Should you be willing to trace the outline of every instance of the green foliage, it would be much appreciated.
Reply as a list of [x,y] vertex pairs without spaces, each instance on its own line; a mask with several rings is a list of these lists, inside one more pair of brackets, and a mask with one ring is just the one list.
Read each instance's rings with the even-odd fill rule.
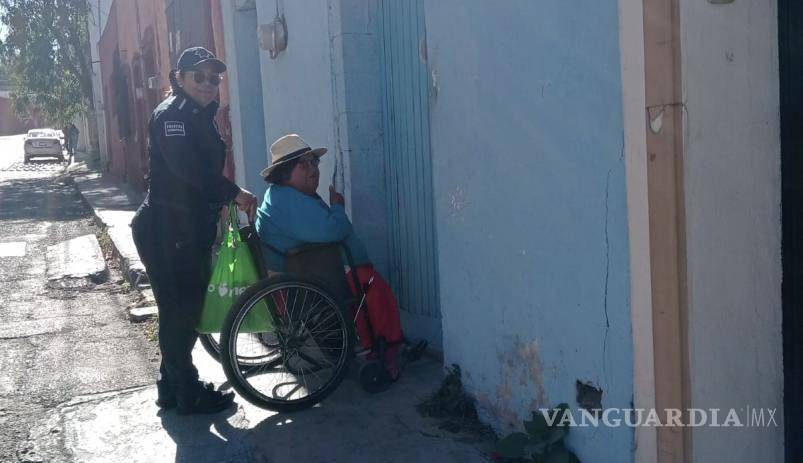
[[564,439],[569,431],[568,404],[563,403],[549,413],[550,423],[541,412],[532,412],[532,419],[523,421],[525,433],[515,432],[499,440],[497,444],[497,452],[502,458],[507,459],[540,463],[580,463],[579,458],[565,447]]
[[16,112],[24,119],[37,115],[42,117],[48,122],[59,126],[92,106],[91,69],[87,22],[90,7],[86,0],[0,0],[0,19],[6,28],[6,35],[0,43],[0,59],[5,65],[11,85],[12,98]]
[[480,421],[476,409],[474,400],[463,388],[460,366],[455,364],[446,368],[446,375],[438,390],[419,404],[417,406],[418,411],[425,416],[438,418],[443,420],[440,428],[454,433],[467,432],[479,436],[495,436],[492,429]]

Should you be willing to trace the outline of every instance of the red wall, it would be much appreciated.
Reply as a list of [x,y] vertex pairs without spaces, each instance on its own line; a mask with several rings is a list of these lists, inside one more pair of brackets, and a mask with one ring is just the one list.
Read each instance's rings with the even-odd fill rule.
[[[170,90],[168,75],[172,65],[170,57],[177,54],[186,47],[199,45],[209,48],[225,61],[222,30],[222,18],[219,0],[205,0],[198,5],[197,0],[185,0],[169,2],[167,8],[165,0],[115,0],[111,6],[108,20],[99,43],[100,60],[107,122],[110,159],[109,171],[141,190],[146,188],[144,177],[147,172],[147,123],[153,109],[166,97]],[[225,78],[221,87],[221,105],[216,120],[228,147],[225,173],[230,179],[234,178],[228,94]],[[160,89],[148,89],[147,78],[153,75],[160,76]],[[169,35],[181,37],[180,50],[170,50]]]
[[[168,77],[170,67],[164,0],[115,0],[111,6],[108,20],[99,43],[103,87],[107,121],[110,158],[109,170],[140,190],[144,190],[146,186],[144,178],[147,172],[147,122],[152,111],[167,94],[170,87]],[[152,76],[159,76],[159,88],[148,88],[148,79]]]

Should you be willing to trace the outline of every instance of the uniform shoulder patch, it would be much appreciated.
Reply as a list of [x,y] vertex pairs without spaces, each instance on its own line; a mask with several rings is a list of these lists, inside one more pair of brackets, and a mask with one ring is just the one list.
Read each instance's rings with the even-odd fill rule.
[[180,121],[164,121],[165,135],[166,137],[175,136],[185,136],[185,129],[184,122]]

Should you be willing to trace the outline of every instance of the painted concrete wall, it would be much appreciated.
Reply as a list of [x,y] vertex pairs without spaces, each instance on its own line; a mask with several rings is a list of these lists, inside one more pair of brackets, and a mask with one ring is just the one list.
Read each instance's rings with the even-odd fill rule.
[[26,133],[30,129],[36,128],[41,124],[37,121],[21,121],[17,116],[13,109],[9,91],[0,91],[0,136],[6,136]]
[[338,0],[339,8],[332,8],[333,13],[339,13],[339,18],[333,17],[340,24],[339,33],[334,33],[332,39],[337,117],[338,138],[347,164],[345,171],[349,173],[346,183],[351,196],[353,224],[364,242],[375,266],[382,274],[387,275],[387,223],[382,131],[381,74],[380,66],[381,34],[377,0]]
[[[146,146],[147,140],[146,125],[152,109],[162,100],[169,85],[167,76],[171,66],[169,59],[166,21],[163,0],[113,1],[98,45],[100,60],[108,152],[109,170],[138,188],[144,188],[144,177],[147,171],[147,159]],[[158,75],[161,88],[147,89],[147,77]],[[115,51],[119,51],[119,70],[114,67]],[[129,123],[119,128],[121,119]],[[152,70],[145,64],[152,61]],[[125,87],[121,76],[125,76]]]
[[101,0],[96,2],[89,2],[90,6],[90,15],[88,19],[88,24],[90,47],[90,51],[92,66],[92,76],[93,98],[98,131],[99,152],[101,163],[104,169],[107,169],[110,156],[108,148],[106,120],[100,58],[98,43],[107,21],[112,0]]
[[[629,294],[628,231],[618,13],[618,3],[584,0],[577,2],[513,0],[493,3],[482,0],[433,0],[426,3],[427,46],[435,96],[431,104],[433,167],[440,268],[445,363],[462,365],[468,389],[478,395],[482,416],[500,430],[518,427],[533,409],[567,402],[576,410],[576,381],[589,382],[603,390],[602,406],[628,408],[633,400],[633,356]],[[568,441],[583,461],[632,461],[633,429],[600,427],[573,429]]]
[[[357,232],[365,243],[371,258],[381,273],[385,271],[387,258],[384,204],[384,185],[381,132],[378,40],[375,1],[337,0],[311,0],[302,2],[278,2],[279,14],[285,17],[288,29],[288,48],[275,59],[271,59],[267,51],[260,50],[265,132],[268,146],[279,137],[288,133],[298,133],[310,144],[329,148],[329,153],[322,158],[319,194],[328,200],[328,188],[337,162],[339,176],[338,185],[346,195],[347,207]],[[269,24],[277,14],[276,0],[256,0],[258,24]]]
[[110,172],[120,178],[125,178],[125,156],[123,144],[121,140],[117,106],[119,102],[116,96],[116,83],[114,78],[116,69],[114,59],[118,46],[117,2],[113,1],[110,5],[106,23],[98,43],[98,49],[100,61],[104,109],[108,157],[104,166]]
[[[771,407],[777,409],[776,419],[781,420],[783,379],[781,326],[782,314],[781,295],[780,146],[777,9],[775,0],[714,5],[702,1],[681,0],[682,62],[685,110],[685,194],[686,200],[691,391],[692,407],[717,408]],[[703,427],[692,430],[694,462],[727,461],[736,462],[783,461],[783,429],[727,428]]]
[[[284,14],[288,29],[288,47],[275,59],[271,59],[267,51],[260,49],[259,55],[261,67],[265,132],[268,147],[279,137],[289,133],[298,133],[311,145],[327,147],[330,152],[322,158],[319,194],[328,200],[328,186],[333,172],[334,162],[338,155],[335,149],[337,145],[330,37],[329,0],[310,0],[302,2],[279,2],[279,13]],[[259,25],[268,24],[276,17],[277,0],[256,0]]]
[[258,173],[269,163],[265,133],[265,121],[263,111],[262,84],[260,76],[260,64],[257,34],[257,9],[236,10],[233,0],[222,0],[221,5],[225,42],[225,54],[227,59],[229,95],[231,111],[232,136],[235,165],[236,182],[261,198],[267,186]]
[[[623,107],[623,118],[625,129],[625,166],[627,182],[627,193],[631,319],[633,342],[633,406],[638,409],[656,409],[655,362],[651,264],[649,198],[647,140],[646,141],[647,125],[644,115],[646,104],[644,5],[643,0],[619,0],[619,34]],[[634,432],[634,449],[633,462],[638,463],[654,463],[658,455],[657,434],[656,429],[651,427],[637,427]]]

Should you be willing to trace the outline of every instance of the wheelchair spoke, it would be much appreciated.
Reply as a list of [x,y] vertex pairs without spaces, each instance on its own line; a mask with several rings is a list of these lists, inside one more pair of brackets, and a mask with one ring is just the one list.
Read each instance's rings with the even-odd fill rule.
[[299,295],[298,297],[299,290],[297,287],[295,290],[295,297],[293,298],[293,302],[291,310],[289,312],[289,320],[292,327],[292,325],[294,321],[293,317],[295,313],[296,305],[298,301]]

